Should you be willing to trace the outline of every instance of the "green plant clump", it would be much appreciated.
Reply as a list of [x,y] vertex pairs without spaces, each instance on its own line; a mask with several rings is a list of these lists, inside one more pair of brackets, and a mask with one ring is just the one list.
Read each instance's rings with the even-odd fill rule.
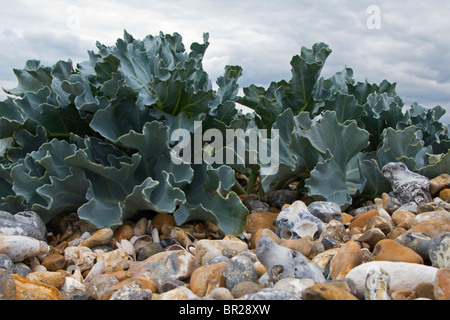
[[[202,43],[193,43],[187,53],[179,34],[150,35],[141,40],[135,39],[125,31],[123,39],[118,39],[114,47],[97,43],[97,52],[89,51],[89,59],[74,68],[72,61],[59,61],[51,67],[42,66],[38,60],[28,60],[23,70],[13,70],[18,80],[18,87],[6,91],[10,96],[0,103],[0,134],[1,148],[0,171],[0,209],[14,213],[25,210],[32,210],[38,213],[46,223],[61,213],[76,211],[81,218],[88,220],[98,227],[114,227],[141,212],[171,213],[179,225],[191,220],[207,220],[217,224],[226,234],[242,235],[248,213],[237,193],[261,193],[288,188],[290,183],[296,182],[298,192],[317,200],[335,201],[345,210],[356,198],[377,197],[391,188],[381,176],[381,168],[390,161],[402,161],[412,170],[431,178],[450,170],[450,136],[448,130],[439,120],[446,111],[440,106],[429,109],[415,103],[405,112],[401,98],[395,93],[395,85],[385,80],[380,85],[354,81],[352,69],[346,68],[326,80],[319,75],[331,51],[325,43],[316,44],[310,49],[304,48],[291,60],[292,78],[288,81],[272,82],[267,89],[253,85],[243,88],[244,96],[238,96],[241,66],[227,66],[223,75],[217,79],[215,90],[201,63],[208,45],[208,34],[204,34]],[[266,175],[267,163],[244,160],[226,164],[188,161],[172,161],[177,143],[170,138],[179,129],[184,129],[194,138],[199,123],[203,134],[210,128],[225,134],[231,129],[255,132],[259,137],[266,130],[276,129],[279,133],[279,148],[270,150],[279,160],[278,172]],[[236,181],[236,173],[248,176],[247,191]],[[202,149],[216,154],[220,152],[205,141],[200,141]],[[241,113],[237,103],[253,109],[253,113]],[[246,154],[254,152],[252,144],[244,143]],[[233,155],[239,154],[236,149],[231,148]],[[221,151],[229,152],[230,144]]]

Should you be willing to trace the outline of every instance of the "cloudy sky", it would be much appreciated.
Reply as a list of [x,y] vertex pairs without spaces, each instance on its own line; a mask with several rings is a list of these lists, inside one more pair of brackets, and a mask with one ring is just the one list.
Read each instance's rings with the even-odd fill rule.
[[[87,59],[87,50],[96,50],[95,41],[110,45],[122,37],[124,28],[135,37],[141,39],[149,34],[157,35],[161,30],[165,33],[179,32],[187,49],[192,42],[201,42],[203,32],[210,32],[210,43],[203,65],[214,83],[227,64],[243,66],[244,73],[240,81],[241,88],[252,84],[267,86],[270,82],[290,78],[290,61],[293,55],[298,54],[302,46],[310,48],[315,42],[326,42],[332,50],[321,75],[327,77],[347,67],[352,67],[356,81],[367,80],[372,83],[379,83],[384,79],[397,83],[397,91],[407,106],[416,101],[426,107],[443,106],[447,111],[443,123],[450,123],[450,1],[446,0],[395,0],[378,1],[374,0],[279,0],[275,1],[257,0],[229,0],[225,1],[187,0],[146,1],[92,0],[69,1],[65,0],[0,0],[0,86],[11,90],[17,83],[12,68],[23,68],[27,59],[37,59],[49,67],[59,60],[71,59],[75,64]],[[1,91],[0,100],[7,96]]]

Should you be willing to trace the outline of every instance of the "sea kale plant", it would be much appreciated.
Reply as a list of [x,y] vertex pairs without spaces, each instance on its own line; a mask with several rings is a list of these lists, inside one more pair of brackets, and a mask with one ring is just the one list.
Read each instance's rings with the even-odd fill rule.
[[[319,43],[292,58],[292,79],[273,82],[266,88],[253,85],[243,88],[243,96],[238,96],[242,68],[238,66],[226,66],[223,76],[217,78],[215,87],[201,64],[208,46],[208,34],[204,34],[202,43],[193,43],[188,53],[179,34],[150,35],[139,41],[124,31],[124,37],[109,47],[97,42],[97,52],[89,51],[89,59],[75,66],[71,61],[59,61],[51,67],[43,66],[37,60],[28,60],[23,70],[13,70],[19,82],[16,88],[6,91],[9,97],[0,103],[0,137],[1,141],[0,176],[0,209],[14,213],[25,210],[32,210],[38,213],[46,223],[59,214],[72,212],[100,227],[113,227],[142,212],[171,213],[179,225],[191,220],[207,220],[217,224],[226,234],[242,235],[248,211],[237,194],[244,193],[266,194],[272,191],[288,188],[295,181],[298,193],[318,200],[335,201],[344,211],[358,198],[375,197],[391,190],[381,174],[381,168],[390,161],[402,161],[412,170],[431,178],[450,169],[450,136],[448,130],[439,120],[446,111],[440,106],[429,109],[415,103],[407,110],[395,90],[395,85],[385,80],[380,85],[354,81],[352,69],[346,68],[326,80],[319,75],[331,50],[326,44]],[[278,141],[277,148],[269,142],[267,153],[277,161],[277,170],[265,170],[271,163],[252,156],[262,151],[250,142],[252,134],[265,141]],[[218,155],[232,154],[233,161],[189,161],[187,155],[196,155],[200,145],[200,154],[218,160]],[[218,144],[219,133],[225,137],[230,131],[245,133],[224,144]],[[243,187],[236,178],[237,174],[247,176],[247,184]],[[180,152],[179,146],[191,138],[194,142]],[[237,104],[246,106],[255,112],[243,113]],[[183,139],[172,139],[180,132],[187,132]],[[206,137],[208,132],[214,132],[213,137]]]

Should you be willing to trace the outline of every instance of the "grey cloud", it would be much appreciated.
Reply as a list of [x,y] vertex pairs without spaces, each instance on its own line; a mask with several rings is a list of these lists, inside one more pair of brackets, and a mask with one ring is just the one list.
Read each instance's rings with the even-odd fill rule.
[[[38,6],[30,2],[8,2],[0,23],[0,46],[7,49],[0,53],[0,81],[11,81],[12,67],[22,67],[27,59],[38,58],[50,64],[62,59],[83,60],[87,58],[86,50],[95,50],[95,40],[112,45],[125,29],[136,37],[143,37],[148,34],[179,32],[183,37],[187,50],[192,42],[201,41],[203,32],[210,32],[210,46],[207,51],[204,64],[213,82],[222,73],[226,64],[243,66],[243,77],[239,80],[242,87],[252,83],[267,86],[270,82],[290,78],[290,61],[293,55],[298,54],[302,46],[310,47],[317,42],[326,42],[333,51],[325,65],[322,75],[328,77],[347,66],[353,69],[356,80],[378,83],[384,79],[398,83],[397,91],[407,105],[415,101],[429,107],[439,104],[447,109],[447,122],[450,122],[450,81],[450,43],[448,39],[450,3],[446,1],[419,1],[327,0],[304,1],[296,0],[260,1],[253,0],[243,1],[232,0],[226,1],[187,0],[153,1],[132,0],[125,2],[117,0],[82,1],[76,2],[58,1],[58,7],[51,9],[55,1],[44,0]],[[381,30],[369,30],[366,25],[368,5],[379,5],[381,12]],[[68,16],[67,7],[74,4],[80,8],[81,26],[79,30],[70,30],[66,27]]]

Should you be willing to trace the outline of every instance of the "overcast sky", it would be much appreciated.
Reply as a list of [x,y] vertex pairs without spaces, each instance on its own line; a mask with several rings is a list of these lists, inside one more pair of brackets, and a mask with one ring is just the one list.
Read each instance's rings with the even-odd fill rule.
[[[276,0],[229,0],[225,1],[187,0],[148,1],[134,0],[123,1],[115,0],[75,1],[57,0],[0,0],[0,86],[11,90],[17,83],[12,68],[23,68],[27,59],[38,59],[48,67],[60,60],[71,59],[75,64],[87,59],[87,50],[96,50],[95,44],[97,40],[106,45],[113,45],[117,38],[122,38],[124,28],[136,38],[143,39],[147,34],[157,35],[161,30],[165,33],[180,32],[187,50],[192,42],[202,42],[203,32],[210,32],[209,45],[203,65],[214,83],[227,64],[243,66],[243,76],[239,82],[242,87],[254,84],[266,86],[271,82],[290,78],[290,61],[293,55],[298,54],[302,46],[310,48],[317,42],[326,42],[333,51],[323,69],[322,76],[327,77],[347,67],[352,67],[356,81],[367,80],[372,83],[379,83],[384,79],[397,83],[397,91],[407,106],[415,101],[426,107],[443,106],[447,111],[443,123],[450,123],[450,0],[369,1],[365,0]],[[0,100],[7,96],[1,91]]]

